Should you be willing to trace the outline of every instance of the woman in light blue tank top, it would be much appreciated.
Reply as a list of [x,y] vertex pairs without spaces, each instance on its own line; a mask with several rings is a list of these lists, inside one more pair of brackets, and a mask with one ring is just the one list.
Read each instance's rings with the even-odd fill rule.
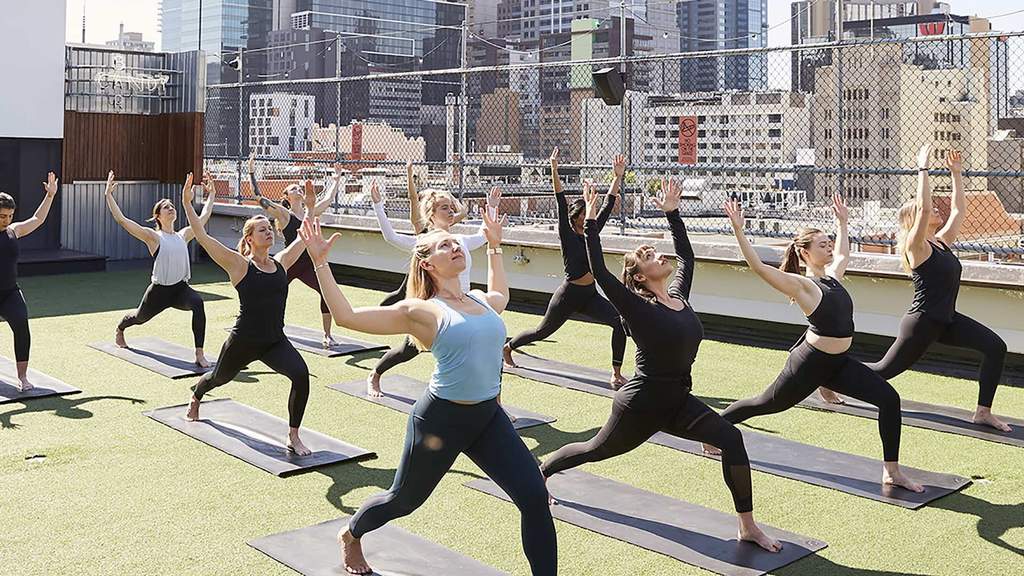
[[438,363],[429,385],[410,415],[403,454],[390,490],[366,500],[338,536],[345,570],[359,575],[372,573],[361,549],[361,536],[395,519],[412,513],[423,504],[460,453],[464,453],[510,496],[521,512],[523,548],[534,576],[556,575],[557,566],[556,537],[543,478],[538,465],[497,402],[501,381],[502,349],[507,331],[498,315],[505,309],[509,295],[500,249],[502,221],[484,213],[489,268],[488,291],[463,291],[458,278],[467,263],[460,243],[444,230],[419,235],[411,258],[407,298],[390,306],[353,308],[342,293],[328,267],[327,254],[339,235],[323,239],[318,221],[306,220],[300,230],[333,318],[339,326],[372,334],[409,334],[423,350],[429,348]]

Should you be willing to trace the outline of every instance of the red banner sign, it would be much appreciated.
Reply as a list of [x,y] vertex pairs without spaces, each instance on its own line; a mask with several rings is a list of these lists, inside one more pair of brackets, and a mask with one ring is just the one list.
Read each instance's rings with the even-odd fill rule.
[[697,163],[697,136],[698,120],[696,116],[680,116],[679,121],[678,160],[680,164],[692,165]]
[[928,23],[919,23],[919,34],[922,36],[943,35],[945,31],[945,22],[932,22]]

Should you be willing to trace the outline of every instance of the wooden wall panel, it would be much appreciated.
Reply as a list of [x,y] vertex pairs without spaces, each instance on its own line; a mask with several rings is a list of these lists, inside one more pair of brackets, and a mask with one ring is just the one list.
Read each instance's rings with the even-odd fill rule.
[[113,169],[119,180],[156,180],[167,183],[183,183],[187,172],[201,173],[203,160],[203,131],[204,121],[202,113],[178,113],[155,115],[139,115],[68,112],[65,115],[65,131],[63,160],[64,178],[66,182],[105,180],[109,170]]

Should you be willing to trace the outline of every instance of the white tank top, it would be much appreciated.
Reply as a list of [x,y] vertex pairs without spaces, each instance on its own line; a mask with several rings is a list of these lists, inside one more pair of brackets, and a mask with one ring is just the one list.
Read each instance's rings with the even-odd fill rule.
[[172,233],[165,233],[158,230],[157,232],[160,239],[160,243],[155,256],[151,280],[153,284],[168,286],[190,280],[190,265],[187,244],[180,232]]

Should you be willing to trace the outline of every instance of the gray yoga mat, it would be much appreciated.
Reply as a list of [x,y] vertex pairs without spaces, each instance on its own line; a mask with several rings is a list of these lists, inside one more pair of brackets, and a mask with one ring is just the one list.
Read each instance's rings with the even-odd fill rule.
[[[737,541],[737,519],[735,514],[728,514],[636,488],[632,486],[576,470],[572,470],[549,477],[548,488],[558,504],[550,508],[555,518],[585,529],[672,557],[685,563],[727,576],[758,576],[778,569],[826,547],[824,542],[761,524],[763,531],[783,544],[783,550],[777,553],[766,552],[755,544]],[[510,502],[506,494],[489,479],[469,481],[466,486]]]
[[[412,406],[426,388],[427,383],[402,375],[384,375],[382,379],[382,390],[386,396],[379,398],[372,398],[366,395],[366,381],[362,380],[332,384],[327,387],[352,396],[391,408],[406,414],[410,413]],[[503,403],[503,408],[517,419],[513,424],[517,430],[555,422],[555,418],[535,413]]]
[[0,356],[0,404],[23,401],[28,399],[75,394],[82,392],[76,388],[36,370],[29,368],[27,375],[34,388],[23,393],[19,387],[16,363],[8,358]]
[[291,326],[285,326],[284,330],[285,334],[295,347],[299,350],[322,356],[329,357],[358,354],[387,349],[387,346],[357,339],[342,335],[333,334],[333,337],[337,344],[326,349],[322,345],[323,332],[303,327]]
[[[363,553],[376,576],[508,576],[506,574],[392,525],[387,525],[365,535],[362,539]],[[341,564],[339,547],[336,540],[337,534],[349,521],[349,516],[249,541],[247,544],[304,576],[337,576],[347,574]]]
[[[917,509],[935,500],[968,486],[972,481],[959,476],[903,467],[909,476],[926,488],[924,493],[917,493],[901,488],[883,485],[881,481],[882,461],[788,440],[777,436],[746,430],[742,432],[751,469],[787,478],[910,509]],[[699,442],[680,438],[661,432],[652,437],[649,442],[693,454],[719,458],[705,455]]]
[[516,367],[503,366],[503,372],[524,378],[575,390],[608,397],[614,396],[614,391],[609,383],[611,373],[591,368],[547,359],[515,351],[513,358],[517,365]]
[[[1012,431],[1008,433],[1001,432],[991,427],[974,424],[972,411],[954,407],[930,404],[908,400],[902,400],[902,425],[921,428],[965,436],[987,441],[1011,445],[1024,448],[1024,419],[999,416],[1002,420],[1012,427]],[[811,396],[800,403],[802,407],[823,411],[834,412],[873,419],[877,419],[877,408],[873,406],[852,398],[844,397],[846,403],[839,405],[826,403],[815,396]]]
[[170,406],[143,413],[151,418],[191,437],[270,473],[282,477],[336,463],[375,457],[374,453],[308,429],[302,429],[300,437],[313,454],[300,457],[287,450],[284,443],[289,428],[286,420],[229,399],[218,399],[202,402],[199,421],[193,422],[184,419],[188,405]]
[[141,337],[128,339],[129,348],[120,348],[111,341],[96,342],[88,345],[92,348],[106,353],[135,365],[149,370],[171,379],[187,378],[201,375],[213,369],[216,362],[216,357],[206,356],[211,364],[210,368],[202,368],[195,364],[195,349],[168,342],[155,337]]

